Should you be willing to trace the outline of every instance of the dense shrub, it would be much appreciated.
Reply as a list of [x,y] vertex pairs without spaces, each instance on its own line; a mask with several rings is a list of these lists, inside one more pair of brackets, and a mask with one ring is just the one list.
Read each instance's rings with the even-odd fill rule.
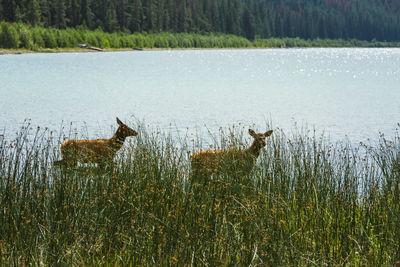
[[99,44],[99,41],[95,33],[93,32],[86,32],[84,42],[85,42],[89,45],[92,46],[97,47],[101,46]]
[[19,47],[21,48],[25,48],[31,50],[35,50],[36,47],[35,46],[33,36],[33,31],[29,30],[24,24],[17,24],[17,28],[19,36],[20,44],[19,42]]
[[45,47],[45,42],[43,38],[43,30],[41,28],[35,27],[36,28],[32,28],[32,36],[34,44],[36,48],[41,48]]
[[7,22],[2,22],[0,28],[0,47],[5,48],[18,48],[19,46],[19,38],[18,33],[14,26],[14,25],[6,23]]
[[109,44],[111,48],[121,48],[121,38],[122,40],[121,36],[115,33],[113,34],[108,35]]
[[325,39],[305,40],[298,38],[277,38],[261,39],[257,38],[252,42],[243,37],[226,34],[215,34],[211,33],[207,34],[183,33],[138,33],[130,34],[129,32],[107,33],[100,28],[94,31],[90,31],[83,27],[62,29],[32,27],[24,24],[9,24],[2,22],[0,29],[0,47],[7,48],[24,48],[32,50],[40,48],[72,48],[77,46],[77,44],[85,43],[91,46],[106,48],[204,48],[240,48],[255,47],[260,48],[305,47],[400,47],[400,42],[379,42],[375,40],[371,42],[355,40],[333,40]]
[[159,48],[169,48],[169,43],[167,39],[165,36],[157,35],[153,35],[148,38],[150,38],[154,40],[154,47]]
[[57,48],[58,43],[57,42],[57,36],[54,30],[45,30],[43,33],[43,38],[45,45],[46,48]]
[[142,34],[138,33],[135,33],[132,37],[134,41],[135,45],[135,47],[140,48],[144,48],[145,46],[145,38]]
[[110,43],[108,39],[104,38],[102,39],[101,40],[100,47],[103,48],[110,48]]

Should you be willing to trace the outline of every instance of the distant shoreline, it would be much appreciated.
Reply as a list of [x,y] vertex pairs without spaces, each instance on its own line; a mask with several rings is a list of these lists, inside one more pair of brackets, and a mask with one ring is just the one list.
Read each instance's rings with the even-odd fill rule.
[[[100,51],[96,51],[82,48],[58,48],[52,49],[48,48],[44,48],[44,49],[35,50],[21,49],[0,49],[0,55],[8,55],[12,54],[16,55],[20,54],[41,53],[86,53],[98,52]],[[103,52],[114,52],[131,51],[135,51],[131,49],[122,48],[124,49],[107,49]]]
[[387,48],[400,48],[400,47],[362,47],[364,46],[356,47],[357,46],[351,47],[324,47],[284,47],[280,48],[274,47],[254,47],[232,48],[229,47],[225,48],[144,48],[140,51],[136,49],[126,48],[108,48],[103,51],[104,52],[81,48],[53,48],[55,49],[46,48],[37,50],[19,49],[0,49],[0,55],[19,55],[24,54],[59,53],[99,53],[122,52],[127,52],[132,51],[132,52],[155,51],[182,50],[235,50],[248,49],[252,50],[265,49],[300,49],[323,48],[374,48],[378,49]]
[[313,39],[307,40],[296,37],[290,38],[283,37],[277,38],[256,38],[253,40],[249,40],[242,36],[238,36],[230,34],[216,33],[208,33],[204,34],[194,33],[177,33],[165,32],[153,33],[137,32],[132,34],[124,33],[108,33],[101,30],[89,31],[91,30],[72,28],[62,29],[35,27],[24,24],[12,24],[1,22],[0,54],[46,53],[85,52],[94,52],[90,49],[109,52],[110,51],[155,50],[162,50],[189,49],[193,50],[202,49],[255,49],[278,48],[348,48],[352,47],[359,48],[387,48],[400,47],[400,41],[392,42],[384,42],[375,40],[367,41],[352,39]]

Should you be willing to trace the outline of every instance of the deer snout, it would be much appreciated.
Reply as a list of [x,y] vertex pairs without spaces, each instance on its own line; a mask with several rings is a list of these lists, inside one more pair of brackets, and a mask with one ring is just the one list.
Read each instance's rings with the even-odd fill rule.
[[123,134],[127,137],[132,136],[137,136],[138,134],[139,133],[134,130],[130,128],[125,129],[123,130]]

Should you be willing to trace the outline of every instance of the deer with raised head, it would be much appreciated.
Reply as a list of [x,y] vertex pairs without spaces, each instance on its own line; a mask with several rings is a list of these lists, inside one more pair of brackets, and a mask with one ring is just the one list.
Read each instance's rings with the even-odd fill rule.
[[138,133],[122,122],[117,117],[116,119],[119,126],[116,132],[112,137],[107,139],[85,140],[70,140],[61,144],[61,150],[62,160],[54,162],[57,164],[67,164],[74,167],[77,163],[97,163],[101,167],[112,162],[117,152],[123,145],[126,138],[130,136],[137,136]]
[[265,139],[272,134],[272,130],[262,133],[256,133],[251,129],[248,130],[249,134],[255,139],[248,149],[240,149],[236,148],[227,150],[201,150],[191,155],[191,165],[193,178],[198,179],[207,179],[213,174],[217,174],[222,172],[226,172],[243,176],[249,174],[255,164],[256,160],[260,154],[260,150],[266,146],[266,142]]

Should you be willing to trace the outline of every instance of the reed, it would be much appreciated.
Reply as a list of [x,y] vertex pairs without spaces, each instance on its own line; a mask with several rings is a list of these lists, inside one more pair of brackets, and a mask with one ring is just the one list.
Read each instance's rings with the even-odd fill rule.
[[[106,171],[86,166],[75,168],[54,168],[52,162],[58,157],[62,134],[56,134],[42,128],[33,129],[30,125],[24,126],[13,141],[0,136],[0,265],[209,265],[213,266],[244,265],[396,265],[400,259],[400,230],[399,169],[400,137],[398,133],[391,139],[381,136],[378,145],[353,146],[345,142],[335,143],[306,129],[286,135],[281,129],[274,129],[274,134],[266,140],[266,144],[250,173],[246,177],[236,176],[234,169],[215,175],[207,184],[195,186],[191,185],[190,151],[201,149],[190,135],[179,139],[157,129],[147,129],[144,124],[138,123],[138,135],[126,143],[114,159],[114,166]],[[235,127],[213,135],[216,141],[210,145],[223,149],[248,147],[250,141],[243,127]],[[235,168],[227,162],[227,168]]]

